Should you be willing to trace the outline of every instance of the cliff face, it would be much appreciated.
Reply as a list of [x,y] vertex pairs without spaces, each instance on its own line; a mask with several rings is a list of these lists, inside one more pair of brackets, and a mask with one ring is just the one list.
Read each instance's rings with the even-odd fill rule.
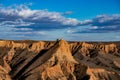
[[0,80],[120,80],[120,43],[118,42],[114,43],[116,42],[105,42],[102,43],[98,42],[68,42],[64,40],[59,40],[57,41],[52,42],[48,41],[0,41]]

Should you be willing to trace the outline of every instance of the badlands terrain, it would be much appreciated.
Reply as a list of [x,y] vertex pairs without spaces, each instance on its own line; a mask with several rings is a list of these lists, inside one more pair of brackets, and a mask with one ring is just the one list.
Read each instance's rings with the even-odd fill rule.
[[6,40],[0,40],[0,80],[120,80],[120,42],[74,42],[66,41],[62,39],[63,40],[49,41],[36,41],[26,40],[22,41]]

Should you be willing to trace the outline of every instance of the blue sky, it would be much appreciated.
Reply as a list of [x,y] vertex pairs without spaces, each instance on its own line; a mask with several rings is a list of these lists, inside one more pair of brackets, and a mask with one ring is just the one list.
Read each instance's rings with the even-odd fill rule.
[[25,39],[38,40],[54,40],[58,38],[59,39],[63,38],[67,40],[84,41],[120,41],[120,0],[0,0],[0,39],[10,39],[21,40]]

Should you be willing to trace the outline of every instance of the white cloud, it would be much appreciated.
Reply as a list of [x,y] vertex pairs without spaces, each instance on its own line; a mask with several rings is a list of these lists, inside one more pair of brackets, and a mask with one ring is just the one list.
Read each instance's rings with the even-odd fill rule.
[[29,26],[35,24],[31,22],[24,22],[24,21],[20,19],[16,19],[15,21],[4,21],[0,22],[0,26],[6,26],[10,28],[11,27],[24,26]]
[[91,27],[89,28],[91,29],[98,29],[98,26],[93,26]]
[[28,28],[14,28],[11,30],[17,31],[15,30],[22,31],[32,31],[32,29]]
[[88,20],[90,19],[82,21],[80,23],[81,25],[85,25],[91,23],[92,21],[93,20]]
[[67,33],[72,33],[74,31],[70,30],[67,30]]
[[11,7],[9,8],[4,8],[0,9],[0,13],[2,16],[3,17],[7,17],[5,18],[10,17],[11,17],[11,16],[15,18],[16,20],[16,18],[19,19],[20,18],[22,20],[26,21],[30,21],[30,20],[34,22],[34,21],[38,20],[36,21],[39,22],[46,20],[46,24],[48,19],[49,21],[47,22],[51,22],[53,24],[52,22],[56,21],[56,22],[64,25],[68,25],[73,26],[79,24],[79,21],[77,19],[71,18],[65,18],[64,15],[63,17],[61,13],[57,12],[50,12],[47,10],[32,10],[28,7],[24,5],[19,5],[21,6],[16,6],[16,8]]

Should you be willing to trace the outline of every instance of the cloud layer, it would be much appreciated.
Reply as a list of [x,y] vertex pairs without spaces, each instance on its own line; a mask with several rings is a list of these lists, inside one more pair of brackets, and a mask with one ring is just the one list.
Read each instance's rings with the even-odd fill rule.
[[[71,18],[66,18],[65,16],[73,13],[71,12],[73,11],[67,11],[63,13],[64,12],[51,12],[45,9],[46,10],[33,10],[29,8],[29,7],[25,5],[21,5],[17,6],[13,5],[15,6],[5,7],[1,6],[0,9],[0,34],[1,34],[0,38],[4,38],[2,37],[8,36],[8,38],[12,38],[12,39],[16,37],[22,36],[22,39],[28,37],[30,40],[33,36],[34,33],[34,36],[38,36],[38,35],[42,36],[41,38],[45,36],[49,36],[50,31],[58,30],[59,33],[59,30],[66,29],[70,28],[72,30],[67,30],[67,33],[70,34],[90,33],[101,33],[116,32],[120,32],[120,14],[106,15],[99,15],[92,19],[87,19],[83,21],[77,20],[79,19]],[[87,28],[85,27],[86,25],[87,27]],[[81,29],[82,27],[82,31]],[[66,34],[65,32],[64,34]]]
[[54,29],[58,29],[65,28],[69,26],[69,27],[74,26],[75,26],[80,22],[76,19],[72,18],[65,18],[64,15],[63,17],[61,13],[57,12],[50,12],[47,10],[31,10],[31,9],[24,5],[19,5],[21,6],[17,6],[17,8],[12,7],[10,8],[1,8],[0,11],[0,22],[1,22],[0,24],[3,25],[8,25],[12,27],[18,27],[22,28],[20,27],[24,28],[24,27],[40,30],[45,30]]
[[82,22],[81,26],[89,26],[89,27],[82,31],[76,31],[79,33],[101,33],[116,32],[120,32],[120,14],[115,14],[111,15],[99,15],[95,18],[91,20],[86,20]]

